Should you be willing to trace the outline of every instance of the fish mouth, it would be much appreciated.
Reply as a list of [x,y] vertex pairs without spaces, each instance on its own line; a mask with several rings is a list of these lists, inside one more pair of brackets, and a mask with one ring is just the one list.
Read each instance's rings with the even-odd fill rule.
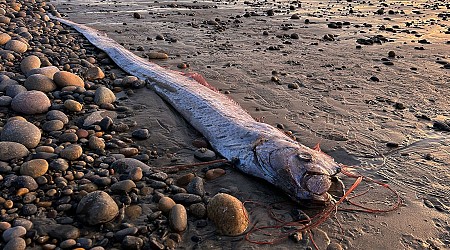
[[316,196],[322,196],[327,193],[331,186],[331,176],[327,174],[314,172],[306,172],[303,177],[302,180],[301,186],[307,191]]

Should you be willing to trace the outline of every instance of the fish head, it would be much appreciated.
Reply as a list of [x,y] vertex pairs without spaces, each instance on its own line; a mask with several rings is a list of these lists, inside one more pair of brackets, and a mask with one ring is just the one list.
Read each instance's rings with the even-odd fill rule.
[[331,177],[339,172],[340,168],[333,158],[322,152],[299,144],[293,141],[279,140],[274,141],[268,141],[259,145],[260,148],[256,150],[258,162],[267,174],[269,172],[272,178],[271,182],[286,192],[293,200],[310,200],[321,203],[329,202],[330,196],[327,192],[333,183]]

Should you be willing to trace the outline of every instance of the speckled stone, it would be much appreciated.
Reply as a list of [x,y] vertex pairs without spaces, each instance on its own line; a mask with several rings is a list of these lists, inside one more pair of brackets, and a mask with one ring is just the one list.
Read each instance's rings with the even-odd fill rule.
[[25,88],[29,90],[36,90],[41,91],[46,93],[49,92],[54,91],[57,87],[53,80],[46,76],[41,74],[33,74],[28,77],[24,83]]
[[34,159],[29,161],[22,164],[20,168],[20,174],[30,176],[34,178],[44,175],[47,172],[49,165],[47,161],[43,159]]
[[70,72],[64,71],[59,71],[54,74],[53,79],[57,86],[62,87],[71,86],[75,86],[84,87],[84,81],[78,76]]
[[40,68],[41,64],[40,58],[34,55],[30,55],[30,56],[25,57],[21,62],[20,66],[21,70],[24,74],[27,74],[30,70],[38,68]]
[[72,160],[72,161],[77,159],[82,156],[83,151],[81,146],[76,144],[72,144],[70,145],[69,145],[65,148],[59,153],[61,157],[68,160]]
[[8,161],[14,159],[19,159],[24,157],[28,155],[29,153],[28,149],[23,145],[19,143],[15,142],[12,142],[6,141],[4,142],[0,142],[0,160],[3,161]]
[[0,136],[1,141],[8,141],[20,143],[28,148],[35,148],[39,144],[41,137],[41,133],[38,127],[31,123],[26,121],[20,120],[11,120],[6,123]]
[[244,232],[248,227],[249,221],[248,213],[245,208],[241,201],[234,197],[230,195],[222,193],[219,193],[209,200],[207,207],[207,214],[209,219],[214,222],[218,231],[224,235],[235,236],[240,234]]
[[17,95],[12,99],[11,106],[14,111],[22,113],[31,115],[36,114],[45,113],[51,105],[49,98],[44,93],[40,91],[33,90],[29,91],[23,92]]
[[79,218],[85,222],[90,225],[96,225],[108,222],[115,218],[118,215],[119,211],[117,204],[114,201],[108,194],[102,191],[95,191],[88,194],[84,197],[81,200],[78,204],[76,212]]
[[108,88],[102,86],[102,87],[97,88],[95,92],[94,101],[97,105],[105,104],[109,104],[114,102],[115,100],[116,102],[116,97],[114,93]]

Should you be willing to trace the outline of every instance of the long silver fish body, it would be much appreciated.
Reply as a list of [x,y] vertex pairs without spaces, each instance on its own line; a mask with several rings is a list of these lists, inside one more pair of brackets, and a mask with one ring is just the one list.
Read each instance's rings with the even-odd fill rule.
[[307,200],[328,201],[329,196],[327,192],[331,185],[331,177],[340,171],[339,165],[332,158],[318,150],[312,149],[298,143],[273,126],[256,121],[235,102],[226,96],[203,85],[191,78],[183,75],[179,72],[166,69],[135,55],[104,34],[95,29],[60,18],[49,16],[52,18],[75,29],[82,34],[95,46],[106,53],[118,66],[126,72],[148,82],[156,93],[175,108],[184,118],[208,140],[213,148],[225,158],[236,163],[238,169],[247,174],[261,178],[283,190],[294,200]]

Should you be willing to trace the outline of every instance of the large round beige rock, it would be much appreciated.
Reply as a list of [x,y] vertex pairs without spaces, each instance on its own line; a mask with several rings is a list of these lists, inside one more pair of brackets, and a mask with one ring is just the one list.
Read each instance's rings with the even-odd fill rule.
[[60,156],[65,159],[69,160],[73,160],[72,161],[77,159],[82,156],[83,151],[81,146],[76,144],[72,144],[63,149],[60,153]]
[[101,150],[105,148],[105,143],[102,139],[97,137],[98,136],[91,136],[89,139],[88,144],[89,148],[95,150]]
[[230,195],[222,193],[220,193],[211,198],[207,206],[207,214],[209,219],[214,222],[218,231],[224,235],[235,236],[240,234],[244,232],[247,228],[249,223],[249,219],[248,214],[242,202],[236,198]]
[[27,57],[22,60],[20,65],[21,71],[25,74],[27,74],[30,70],[38,68],[40,68],[41,64],[40,58],[34,55],[32,55]]
[[24,85],[27,90],[36,90],[41,91],[46,93],[55,90],[57,87],[53,80],[50,78],[44,75],[40,74],[35,74],[31,75],[25,80]]
[[50,78],[51,79],[53,79],[55,73],[60,71],[59,70],[57,67],[53,66],[47,66],[45,67],[32,69],[27,72],[26,75],[27,77],[34,74],[41,74],[46,76]]
[[59,71],[54,74],[53,79],[57,86],[62,87],[71,86],[75,86],[84,87],[84,81],[78,76],[70,72],[64,71]]
[[158,208],[164,213],[166,213],[170,211],[176,204],[170,197],[163,197],[159,200],[158,204]]
[[23,92],[17,95],[12,99],[11,106],[14,111],[30,115],[35,114],[45,113],[51,105],[50,101],[46,94],[40,91],[33,90],[29,91]]
[[97,105],[114,103],[113,102],[116,100],[116,97],[114,93],[108,88],[102,86],[102,87],[97,88],[95,92],[94,101]]
[[20,174],[30,176],[34,178],[44,175],[47,171],[49,166],[47,161],[43,159],[34,159],[29,161],[22,164],[20,168]]
[[173,206],[169,213],[169,225],[172,230],[176,232],[182,232],[186,230],[187,226],[187,214],[186,210],[184,206],[180,204],[175,204],[177,205]]
[[20,159],[27,156],[29,153],[28,149],[23,145],[19,143],[15,142],[12,142],[6,141],[4,142],[0,142],[0,161],[7,161],[15,159]]
[[23,53],[27,51],[28,47],[28,45],[23,42],[22,42],[18,40],[11,40],[7,42],[5,46],[5,49],[13,51],[19,53]]
[[105,76],[104,72],[98,67],[92,67],[87,70],[85,74],[85,78],[90,81],[96,80],[99,79],[103,79]]
[[96,225],[100,224],[105,223],[114,219],[118,215],[119,211],[117,204],[114,201],[106,192],[100,191],[95,191],[88,194],[82,198],[77,207],[76,213],[81,220],[90,225]]
[[41,137],[41,133],[38,127],[31,123],[26,121],[15,119],[16,120],[11,120],[6,123],[4,127],[0,137],[1,141],[9,141],[16,142],[20,143],[28,148],[35,148],[39,144]]
[[4,45],[5,44],[9,41],[11,40],[11,36],[9,34],[5,33],[1,33],[0,36],[0,45]]
[[64,107],[68,110],[74,112],[79,112],[81,111],[83,107],[82,104],[74,100],[69,99],[64,102]]

